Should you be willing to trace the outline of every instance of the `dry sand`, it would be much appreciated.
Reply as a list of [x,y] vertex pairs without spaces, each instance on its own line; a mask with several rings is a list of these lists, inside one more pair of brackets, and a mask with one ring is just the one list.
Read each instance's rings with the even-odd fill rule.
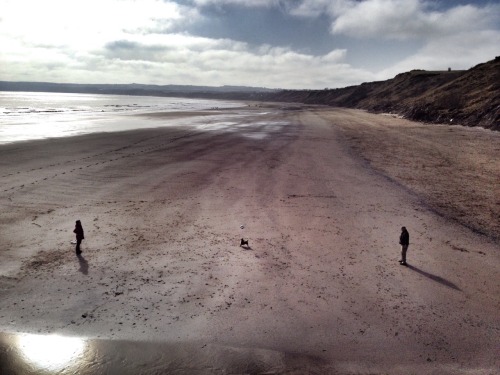
[[[173,127],[12,144],[0,146],[0,260],[0,328],[5,332],[56,333],[94,338],[159,342],[170,345],[168,371],[186,373],[479,374],[494,374],[500,367],[500,285],[499,204],[498,183],[500,134],[458,127],[426,126],[390,117],[350,109],[252,107],[243,115],[228,111],[229,126],[211,125],[212,116],[205,116],[207,128]],[[404,224],[410,231],[409,267],[400,266],[399,233]],[[75,257],[72,232],[76,218],[82,221],[85,232],[82,258]],[[434,154],[445,154],[448,164],[440,165]],[[241,237],[249,239],[250,249],[238,247]],[[473,210],[461,210],[470,202]]]

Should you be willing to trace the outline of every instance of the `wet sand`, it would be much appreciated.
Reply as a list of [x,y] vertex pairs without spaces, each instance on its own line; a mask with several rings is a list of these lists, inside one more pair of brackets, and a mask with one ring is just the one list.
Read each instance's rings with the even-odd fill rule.
[[[0,146],[0,251],[0,328],[5,332],[54,333],[96,339],[158,343],[198,351],[194,373],[249,372],[358,374],[363,373],[490,374],[499,369],[500,304],[498,222],[487,219],[499,214],[497,176],[490,175],[499,168],[497,160],[488,161],[488,151],[498,152],[500,139],[497,133],[454,127],[451,131],[351,109],[251,107],[243,115],[228,110],[226,122],[204,114],[205,126],[160,128],[21,143]],[[473,211],[439,210],[439,197],[447,196],[450,203],[459,200],[482,175]],[[410,229],[409,267],[399,266],[399,234],[402,225]],[[444,173],[440,166],[426,164],[435,158],[428,155],[445,141],[448,178],[430,178]],[[72,229],[79,218],[85,230],[82,257],[75,256]],[[468,155],[448,141],[450,132],[472,146]],[[173,352],[168,362],[182,372],[189,360]],[[398,151],[394,144],[412,134],[408,147]],[[238,246],[241,237],[249,240],[249,249]],[[492,197],[492,204],[485,204],[481,194]],[[423,184],[419,172],[429,177]],[[447,182],[461,181],[459,186]]]

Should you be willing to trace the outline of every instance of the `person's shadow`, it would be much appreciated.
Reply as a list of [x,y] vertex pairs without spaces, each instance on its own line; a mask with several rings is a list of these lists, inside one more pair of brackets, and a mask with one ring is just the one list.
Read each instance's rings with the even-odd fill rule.
[[443,285],[456,290],[461,291],[461,289],[453,283],[439,276],[434,275],[409,264],[408,263],[407,267],[412,270],[426,277]]
[[89,265],[86,259],[80,254],[79,254],[77,255],[80,266],[79,270],[77,270],[87,276],[88,272]]

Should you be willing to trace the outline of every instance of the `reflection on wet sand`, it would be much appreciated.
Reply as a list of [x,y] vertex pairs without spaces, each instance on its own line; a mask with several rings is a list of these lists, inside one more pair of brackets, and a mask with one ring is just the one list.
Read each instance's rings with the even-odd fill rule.
[[19,375],[53,375],[128,374],[210,374],[233,373],[289,373],[290,368],[302,373],[314,370],[319,373],[324,373],[328,366],[322,359],[302,354],[255,348],[234,347],[200,342],[155,342],[87,339],[54,335],[13,334],[0,333],[0,374]]

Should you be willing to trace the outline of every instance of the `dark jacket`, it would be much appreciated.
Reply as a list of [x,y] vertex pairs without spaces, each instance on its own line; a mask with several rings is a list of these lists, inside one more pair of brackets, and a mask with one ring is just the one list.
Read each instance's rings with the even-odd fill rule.
[[400,236],[400,241],[398,242],[402,245],[409,245],[409,232],[407,230],[403,230]]
[[82,240],[84,239],[84,235],[83,226],[82,228],[81,224],[76,224],[74,231],[73,231],[76,235],[76,239],[78,240]]

